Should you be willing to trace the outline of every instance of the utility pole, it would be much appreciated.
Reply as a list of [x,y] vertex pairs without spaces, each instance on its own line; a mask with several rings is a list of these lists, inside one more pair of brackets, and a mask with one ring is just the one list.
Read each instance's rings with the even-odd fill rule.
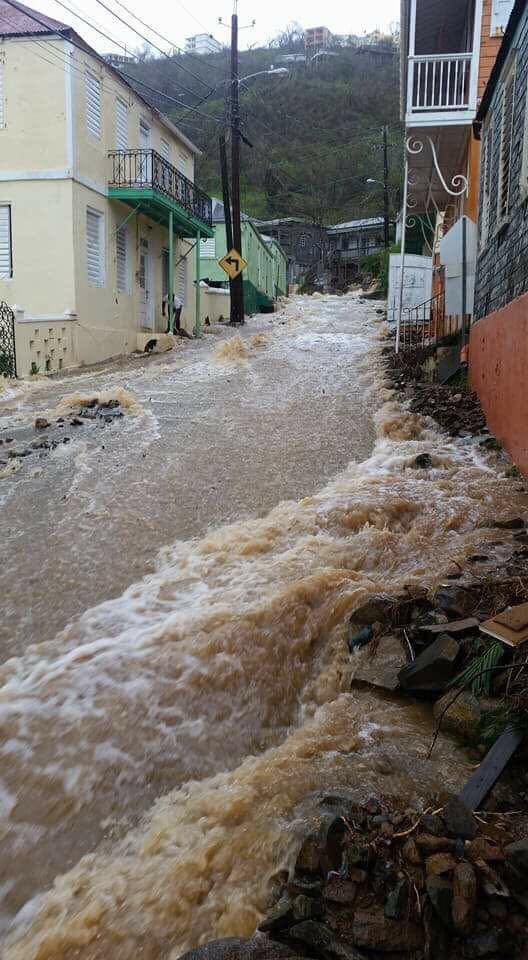
[[[224,212],[226,239],[226,253],[230,251],[233,247],[233,238],[230,195],[228,175],[226,140],[225,134],[222,133],[219,138],[220,163],[221,169],[222,189],[222,193]],[[233,281],[229,278],[230,304],[233,304]]]
[[[238,14],[233,13],[231,23],[231,192],[233,219],[233,245],[237,252],[242,255],[242,240],[240,198],[240,127],[239,102],[238,27]],[[244,324],[244,299],[242,275],[240,274],[231,282],[231,303],[230,320],[231,324]]]
[[388,153],[388,130],[386,124],[383,128],[383,141],[384,163],[383,186],[384,184],[384,245],[386,250],[390,248],[390,215],[388,178],[389,174]]

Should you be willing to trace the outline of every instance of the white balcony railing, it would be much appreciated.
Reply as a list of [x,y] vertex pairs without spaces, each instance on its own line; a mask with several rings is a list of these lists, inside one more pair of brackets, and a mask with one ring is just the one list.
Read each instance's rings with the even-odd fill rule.
[[408,117],[423,114],[458,114],[470,112],[476,109],[476,85],[473,73],[476,68],[473,54],[469,52],[453,54],[413,56],[409,56],[408,97]]

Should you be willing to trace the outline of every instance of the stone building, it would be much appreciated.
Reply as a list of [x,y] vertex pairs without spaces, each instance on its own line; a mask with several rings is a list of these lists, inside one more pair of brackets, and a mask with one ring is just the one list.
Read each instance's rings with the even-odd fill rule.
[[528,5],[526,0],[516,0],[498,56],[477,115],[482,149],[478,248],[475,293],[475,318],[470,337],[470,378],[479,395],[490,426],[523,471],[528,470],[528,398],[525,387],[525,378],[528,361],[528,143]]

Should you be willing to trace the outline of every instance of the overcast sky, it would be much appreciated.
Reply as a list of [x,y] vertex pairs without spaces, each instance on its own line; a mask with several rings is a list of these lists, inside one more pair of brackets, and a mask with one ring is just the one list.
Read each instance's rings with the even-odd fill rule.
[[[240,0],[238,11],[241,26],[256,18],[256,27],[240,32],[241,47],[264,44],[294,20],[306,27],[325,25],[334,33],[361,33],[379,28],[385,29],[399,18],[399,0],[336,0],[323,4],[318,0],[291,0],[286,4],[280,0],[261,0],[258,4]],[[121,0],[125,5],[176,45],[183,46],[186,36],[207,31],[223,42],[228,41],[228,31],[217,23],[221,15],[228,23],[232,10],[232,5],[211,0],[182,0],[151,0],[146,4],[137,0]],[[119,43],[135,49],[144,42],[124,24],[119,22],[95,0],[64,0],[65,4],[80,13],[114,38],[118,43],[114,44],[90,29],[53,0],[25,0],[29,5],[71,25],[99,51],[119,50]],[[105,4],[128,21],[133,22],[125,10],[114,0],[104,0]],[[162,47],[164,43],[155,37],[150,37]],[[145,29],[136,23],[137,28],[146,34]]]

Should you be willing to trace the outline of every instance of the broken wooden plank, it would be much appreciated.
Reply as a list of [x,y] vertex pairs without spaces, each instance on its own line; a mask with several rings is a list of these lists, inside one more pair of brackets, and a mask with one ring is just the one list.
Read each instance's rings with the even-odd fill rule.
[[478,628],[480,623],[478,619],[474,617],[470,617],[462,620],[458,620],[439,624],[428,624],[419,626],[421,631],[435,636],[442,633],[455,634],[460,635]]
[[509,726],[493,745],[477,769],[472,775],[460,793],[458,798],[471,810],[477,810],[523,740],[524,735],[513,727]]

